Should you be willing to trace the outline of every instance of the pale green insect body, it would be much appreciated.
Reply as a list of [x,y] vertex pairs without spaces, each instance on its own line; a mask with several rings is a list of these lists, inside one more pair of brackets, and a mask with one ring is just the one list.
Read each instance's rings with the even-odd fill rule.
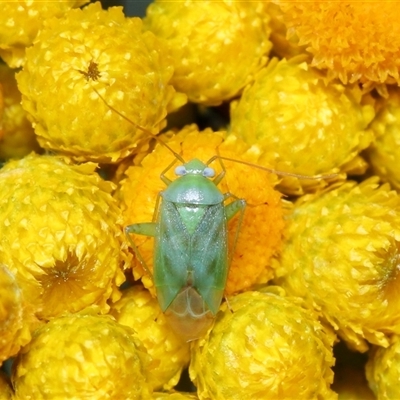
[[161,178],[168,187],[159,194],[159,207],[155,211],[155,222],[129,225],[126,229],[127,234],[132,233],[155,236],[153,279],[159,304],[175,331],[186,340],[193,340],[202,336],[212,323],[221,303],[227,279],[229,267],[227,222],[240,212],[242,216],[246,205],[244,200],[232,198],[231,194],[224,194],[216,187],[224,175],[224,171],[212,180],[214,171],[198,159],[194,159],[174,170],[179,176],[175,181],[171,181],[162,174]]

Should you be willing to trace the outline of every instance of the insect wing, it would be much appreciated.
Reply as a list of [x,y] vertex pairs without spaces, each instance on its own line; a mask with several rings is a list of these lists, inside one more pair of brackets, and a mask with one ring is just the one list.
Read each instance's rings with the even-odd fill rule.
[[160,206],[158,216],[157,233],[155,239],[155,257],[153,277],[157,293],[157,297],[162,311],[165,311],[183,288],[187,285],[187,274],[190,257],[190,236],[176,207],[175,203],[164,200]]
[[[227,241],[226,220],[223,204],[201,206],[185,205],[164,201],[160,208],[158,224],[158,232],[156,236],[154,278],[159,303],[163,311],[167,309],[182,290],[189,286],[197,290],[199,294],[214,315],[218,311],[222,298],[228,271]],[[178,209],[188,207],[194,208],[193,212],[201,215],[192,233]]]
[[204,300],[208,307],[214,315],[218,312],[222,299],[229,269],[228,261],[227,230],[227,222],[223,203],[207,206],[205,214],[191,238],[191,261],[193,268],[193,287],[197,290]]

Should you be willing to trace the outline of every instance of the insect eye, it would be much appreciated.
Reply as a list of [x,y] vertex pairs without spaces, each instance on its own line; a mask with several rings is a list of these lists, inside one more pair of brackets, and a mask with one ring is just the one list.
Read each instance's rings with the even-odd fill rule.
[[204,177],[211,178],[215,176],[215,172],[213,168],[207,167],[203,170],[202,176],[203,175]]
[[175,169],[175,174],[178,176],[182,176],[186,175],[187,171],[185,167],[181,165],[182,166],[177,166]]

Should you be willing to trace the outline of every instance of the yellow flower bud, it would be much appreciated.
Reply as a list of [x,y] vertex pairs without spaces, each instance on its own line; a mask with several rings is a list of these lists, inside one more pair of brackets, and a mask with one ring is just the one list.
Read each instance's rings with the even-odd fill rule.
[[299,45],[297,37],[292,34],[288,36],[287,27],[283,21],[283,12],[279,4],[270,2],[263,2],[263,12],[270,16],[270,24],[271,34],[270,39],[273,45],[272,52],[280,58],[284,58],[289,59],[300,54],[306,54],[306,46]]
[[313,55],[312,65],[318,68],[328,70],[329,79],[339,78],[344,84],[360,81],[367,84],[371,82],[382,83],[400,83],[398,59],[400,52],[400,30],[397,23],[400,9],[397,4],[390,1],[361,1],[314,1],[306,2],[299,0],[292,1],[277,1],[283,12],[283,20],[290,34],[296,38],[299,43],[306,46],[308,51]]
[[57,157],[31,155],[17,161],[9,161],[0,171],[0,218],[1,224],[0,261],[6,265],[15,276],[25,299],[33,307],[35,314],[42,318],[50,318],[66,312],[75,312],[91,305],[98,306],[102,312],[107,312],[109,308],[107,301],[110,297],[116,299],[120,297],[117,288],[124,280],[122,269],[130,260],[121,227],[121,214],[111,194],[114,184],[102,180],[95,172],[96,164],[69,165]]
[[400,376],[400,341],[398,336],[396,335],[393,339],[389,347],[385,348],[376,346],[372,348],[369,354],[369,359],[366,366],[366,374],[369,384],[377,399],[382,400],[390,400],[400,398],[400,388],[399,384]]
[[16,281],[15,277],[5,265],[0,264],[0,365],[10,357],[15,356],[22,346],[26,345],[31,340],[30,327],[33,320],[29,314],[29,308],[24,299],[21,289]]
[[177,337],[169,327],[163,314],[160,309],[156,299],[152,297],[150,293],[140,285],[136,285],[123,291],[121,299],[111,306],[110,312],[120,324],[128,326],[135,331],[135,335],[142,342],[148,353],[157,364],[149,373],[150,378],[150,382],[154,390],[161,389],[166,390],[170,389],[178,383],[182,370],[189,363],[189,344],[184,342]]
[[0,84],[3,88],[4,106],[4,111],[2,116],[0,112],[0,159],[20,158],[28,154],[32,151],[38,152],[40,148],[37,142],[35,134],[31,124],[27,119],[26,114],[21,105],[21,94],[18,89],[15,77],[15,71],[3,64],[0,64]]
[[336,395],[329,387],[333,380],[333,373],[331,369],[334,363],[332,347],[335,336],[331,331],[325,329],[317,320],[317,314],[302,308],[300,299],[286,298],[278,287],[264,292],[246,292],[229,299],[229,306],[225,303],[217,317],[214,327],[207,336],[194,343],[192,350],[192,359],[189,371],[191,377],[198,389],[199,399],[235,400],[250,399],[336,399]]
[[12,382],[15,389],[16,399],[52,399],[56,400],[67,399],[140,399],[147,400],[151,398],[151,388],[146,379],[150,368],[150,358],[144,349],[140,341],[136,338],[133,330],[117,323],[110,317],[86,314],[78,314],[53,319],[35,332],[32,340],[18,357],[15,362],[12,378]]
[[[240,99],[233,103],[231,113],[231,133],[246,143],[255,162],[278,170],[310,176],[360,170],[364,173],[366,164],[357,159],[359,152],[369,146],[374,137],[373,132],[366,128],[374,116],[373,106],[360,104],[361,91],[356,87],[352,88],[332,83],[327,86],[322,75],[308,66],[304,57],[296,57],[289,61],[273,59],[257,76],[255,83],[246,89]],[[311,180],[283,177],[280,187],[287,194],[301,194],[305,190],[314,190],[327,184],[322,180]]]
[[65,0],[61,1],[23,0],[18,1],[4,1],[1,5],[2,17],[0,20],[0,56],[11,68],[22,67],[25,57],[25,48],[31,46],[38,32],[42,27],[44,21],[52,17],[62,17],[69,9],[78,7],[88,2],[88,0]]
[[399,168],[400,150],[400,91],[394,88],[389,91],[389,97],[384,100],[376,117],[370,127],[377,133],[377,138],[368,150],[369,160],[373,170],[379,176],[385,181],[389,182],[395,189],[400,189],[400,172]]
[[[177,96],[169,81],[173,72],[167,51],[160,41],[150,32],[143,32],[140,18],[126,18],[119,7],[102,10],[99,3],[94,3],[81,10],[71,10],[61,19],[49,19],[35,41],[34,45],[27,50],[24,68],[17,76],[18,86],[22,93],[22,104],[32,120],[41,147],[72,156],[79,161],[89,160],[114,163],[136,152],[141,142],[150,140],[137,125],[157,133],[164,127],[167,111],[180,105],[187,101],[181,96]],[[98,95],[96,89],[108,104],[132,120],[134,124],[124,119],[109,107]]]
[[366,341],[387,347],[390,334],[400,333],[400,313],[398,267],[400,243],[400,196],[387,185],[378,186],[378,178],[374,177],[359,183],[349,182],[318,195],[309,195],[302,198],[297,202],[289,219],[286,239],[280,258],[280,267],[275,270],[279,278],[275,281],[284,287],[289,293],[306,299],[323,314],[324,318],[337,330],[339,335],[352,347],[360,351],[366,351],[368,347]]
[[[158,36],[167,40],[175,71],[172,82],[176,89],[187,94],[188,98],[193,102],[211,105],[217,105],[239,94],[246,85],[254,79],[254,75],[266,63],[271,44],[268,38],[270,31],[266,23],[257,12],[257,2],[234,2],[230,1],[191,0],[187,1],[156,1],[148,7],[145,22],[146,27]],[[268,20],[268,14],[263,17]]]

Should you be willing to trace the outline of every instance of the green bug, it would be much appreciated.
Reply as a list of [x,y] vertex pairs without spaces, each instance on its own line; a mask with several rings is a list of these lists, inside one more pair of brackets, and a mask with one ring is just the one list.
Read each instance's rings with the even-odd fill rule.
[[139,253],[128,235],[132,233],[155,237],[153,279],[159,304],[175,331],[187,340],[197,339],[208,329],[219,309],[223,296],[228,274],[229,264],[227,230],[227,222],[240,213],[238,231],[246,204],[244,199],[236,199],[229,193],[223,194],[217,186],[225,174],[224,170],[215,177],[216,171],[196,158],[175,168],[176,180],[170,181],[164,174],[171,166],[160,175],[167,188],[159,194],[154,221],[156,222],[133,224],[126,227],[126,232],[136,252]]
[[[208,166],[216,159],[234,161],[283,175],[310,178],[299,175],[277,171],[217,155],[205,163],[197,159],[186,162],[165,143],[163,143],[177,158],[161,173],[160,178],[166,185],[166,189],[158,194],[153,222],[132,224],[126,227],[125,231],[131,245],[148,274],[152,277],[160,307],[174,331],[187,341],[195,340],[203,335],[212,324],[221,304],[227,280],[230,263],[245,211],[246,201],[228,193],[223,193],[217,188],[226,173],[222,164],[222,171],[216,177],[214,169]],[[129,234],[137,234],[155,237],[153,273],[150,272]],[[228,239],[227,224],[235,215],[239,215],[233,249],[228,252]],[[183,164],[175,168],[176,180],[172,181],[165,176],[166,172],[171,169],[178,159]]]
[[[206,163],[196,159],[187,162],[161,139],[133,122],[114,108],[107,104],[100,94],[95,90],[98,95],[112,110],[169,149],[176,158],[159,176],[166,185],[166,189],[159,193],[152,222],[131,224],[125,228],[127,238],[146,271],[152,277],[160,307],[166,316],[172,328],[183,338],[188,341],[201,337],[212,324],[221,304],[227,279],[231,255],[228,251],[227,222],[239,214],[235,243],[238,236],[246,205],[245,200],[237,198],[229,193],[222,193],[217,187],[225,175],[222,160],[229,160],[281,175],[307,179],[333,178],[336,174],[315,177],[311,177],[278,171],[217,155],[213,157]],[[131,237],[131,233],[155,237],[153,274],[147,267]],[[175,168],[177,179],[172,181],[165,176],[166,172],[171,169],[178,159],[183,164]],[[215,176],[215,170],[208,166],[216,159],[220,160],[222,172]]]

